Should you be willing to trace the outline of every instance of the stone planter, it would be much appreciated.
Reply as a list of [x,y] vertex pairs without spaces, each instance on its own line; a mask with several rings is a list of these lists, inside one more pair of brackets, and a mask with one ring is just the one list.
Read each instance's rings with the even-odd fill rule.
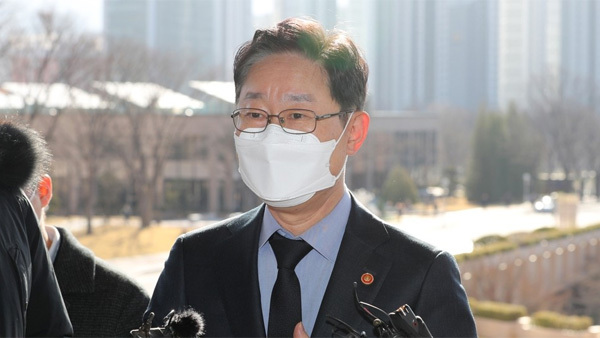
[[479,337],[484,338],[491,337],[514,338],[519,337],[518,332],[520,329],[520,324],[516,321],[506,321],[494,319],[479,317],[475,317],[476,324]]
[[479,338],[490,338],[494,337],[503,338],[563,338],[567,337],[580,338],[600,338],[600,326],[591,326],[588,330],[578,331],[560,330],[534,326],[530,324],[530,317],[523,317],[513,321],[505,321],[494,319],[479,317],[475,316],[475,320]]
[[577,331],[554,329],[542,327],[535,326],[530,324],[530,317],[524,317],[519,319],[520,327],[520,332],[518,337],[527,338],[536,338],[540,337],[549,338],[566,338],[570,337],[577,338],[600,338],[600,331],[598,326],[592,326],[587,330]]

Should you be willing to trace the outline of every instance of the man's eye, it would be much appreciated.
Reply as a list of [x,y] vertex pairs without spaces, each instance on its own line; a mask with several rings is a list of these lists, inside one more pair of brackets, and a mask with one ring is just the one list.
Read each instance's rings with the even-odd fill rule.
[[244,114],[244,118],[253,119],[260,119],[265,115],[259,112],[248,112]]
[[291,114],[290,114],[289,118],[295,120],[307,119],[307,115],[303,113],[299,112],[295,112]]

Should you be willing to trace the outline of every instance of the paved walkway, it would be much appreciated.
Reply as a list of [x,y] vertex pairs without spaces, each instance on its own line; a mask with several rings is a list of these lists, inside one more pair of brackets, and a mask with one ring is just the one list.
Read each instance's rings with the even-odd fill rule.
[[166,260],[168,256],[168,252],[156,254],[117,258],[107,260],[108,263],[125,274],[131,277],[135,280],[151,295],[153,291],[159,276],[163,269]]

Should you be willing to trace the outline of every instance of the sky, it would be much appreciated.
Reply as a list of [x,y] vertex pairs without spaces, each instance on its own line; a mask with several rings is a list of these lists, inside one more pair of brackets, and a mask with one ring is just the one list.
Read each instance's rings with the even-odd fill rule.
[[22,6],[29,15],[33,15],[37,9],[56,9],[59,13],[72,14],[76,24],[86,31],[99,32],[102,30],[103,12],[102,14],[103,0],[25,0],[12,0],[18,2],[18,6]]
[[[38,9],[53,8],[62,13],[71,13],[80,27],[87,31],[96,32],[101,32],[103,24],[103,0],[16,0],[12,0],[18,2],[18,6],[25,6],[28,13],[34,13]],[[270,13],[273,8],[273,0],[254,0],[252,6],[254,15],[262,15]]]

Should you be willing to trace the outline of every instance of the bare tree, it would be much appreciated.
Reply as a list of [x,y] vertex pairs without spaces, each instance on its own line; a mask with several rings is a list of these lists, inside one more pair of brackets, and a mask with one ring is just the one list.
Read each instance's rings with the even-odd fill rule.
[[600,116],[590,108],[588,108],[583,113],[585,128],[581,131],[583,140],[583,148],[585,156],[584,168],[595,173],[595,195],[600,198],[600,152],[597,150],[600,149],[600,133],[598,132],[600,129]]
[[476,115],[471,112],[453,107],[441,106],[430,107],[439,116],[440,124],[440,162],[447,185],[448,193],[452,195],[460,178],[461,172],[463,175],[467,167],[471,149],[471,140],[475,123]]
[[[11,80],[20,83],[21,90],[13,90],[13,94],[21,96],[26,106],[23,113],[24,120],[31,124],[47,108],[52,108],[50,113],[57,117],[42,131],[49,142],[52,138],[61,113],[66,109],[73,109],[76,101],[75,94],[72,90],[90,83],[92,79],[91,68],[99,48],[97,37],[82,33],[74,24],[73,18],[68,15],[60,14],[51,9],[38,11],[31,28],[22,27],[19,34],[12,33],[8,45],[9,49],[8,56],[11,61]],[[67,104],[50,107],[49,98],[53,95],[56,85],[60,85],[66,88],[68,97]]]
[[[104,52],[96,37],[77,32],[69,18],[58,15],[52,9],[39,12],[34,29],[7,40],[7,58],[11,60],[12,82],[27,83],[19,93],[28,104],[22,118],[44,134],[50,143],[59,129],[63,146],[69,149],[64,151],[71,167],[81,168],[77,172],[82,183],[76,187],[82,198],[76,200],[85,202],[85,213],[88,220],[88,233],[92,231],[91,220],[94,215],[97,202],[98,178],[111,162],[118,160],[128,179],[143,226],[150,224],[160,203],[165,165],[172,143],[182,136],[179,131],[185,123],[186,116],[164,107],[160,101],[162,97],[181,90],[192,63],[176,57],[175,53],[170,55],[153,52],[145,47],[126,41],[112,43],[110,52]],[[145,86],[142,102],[116,91],[110,91],[107,87],[119,83],[135,83]],[[57,87],[66,92],[66,105],[50,107],[47,99]],[[81,102],[81,89],[97,95],[98,101],[106,105],[94,106]],[[235,162],[228,158],[226,163]]]
[[12,35],[16,34],[16,29],[15,24],[13,19],[17,9],[14,8],[14,3],[10,3],[5,1],[0,0],[0,65],[3,67],[0,67],[0,79],[7,78],[9,74],[5,74],[2,72],[6,72],[8,68],[8,58],[7,56],[10,49],[10,41]]
[[440,122],[440,133],[442,149],[440,155],[444,166],[449,167],[462,168],[466,167],[469,157],[471,137],[475,122],[476,115],[468,111],[453,107],[444,107],[439,106],[431,108],[439,116]]
[[[107,122],[106,111],[99,110],[98,102],[90,102],[90,96],[79,88],[89,89],[99,71],[99,51],[101,47],[98,36],[84,33],[75,26],[72,16],[60,14],[51,8],[37,12],[33,21],[27,21],[27,25],[18,26],[16,20],[9,22],[10,17],[20,14],[18,7],[9,13],[3,10],[7,7],[5,2],[0,2],[0,58],[4,56],[6,76],[11,81],[4,84],[4,89],[15,95],[20,96],[26,106],[20,114],[20,118],[40,131],[51,145],[58,145],[60,156],[64,156],[70,163],[70,167],[79,167],[84,189],[75,188],[82,191],[88,223],[88,233],[91,233],[91,219],[94,214],[94,208],[96,197],[97,175],[101,162],[104,132]],[[61,126],[61,139],[54,142],[54,132]],[[68,114],[70,118],[59,124],[62,113]]]
[[552,163],[556,162],[557,167],[563,171],[566,181],[571,177],[577,178],[584,168],[586,155],[585,148],[585,131],[590,127],[588,123],[588,109],[576,100],[575,93],[583,89],[578,81],[569,79],[563,76],[560,80],[554,76],[549,75],[532,80],[531,93],[531,116],[534,123],[542,135],[551,160],[547,161],[550,165],[549,171],[553,169]]
[[123,163],[129,178],[132,183],[142,227],[148,226],[154,218],[155,207],[157,200],[159,188],[162,184],[163,174],[168,152],[171,145],[179,136],[177,132],[184,124],[185,116],[174,116],[169,113],[161,112],[156,103],[159,92],[151,94],[155,96],[148,105],[141,107],[128,106],[123,115],[112,119],[113,125],[111,129],[116,135],[111,139],[114,143],[113,148]]
[[98,178],[100,174],[105,168],[105,163],[108,146],[108,134],[107,129],[111,119],[111,114],[105,109],[98,108],[69,114],[69,119],[63,119],[62,124],[66,132],[62,134],[63,138],[71,152],[71,162],[79,168],[81,173],[83,198],[88,234],[93,233],[92,220],[96,213],[96,206],[98,198]]
[[114,143],[113,147],[126,169],[134,191],[142,227],[148,227],[155,217],[156,206],[159,201],[158,194],[162,186],[165,163],[172,144],[182,136],[179,132],[185,123],[186,115],[176,115],[169,107],[161,107],[161,99],[166,95],[171,95],[183,85],[186,68],[185,62],[163,54],[157,53],[140,46],[133,47],[130,43],[114,44],[110,54],[106,56],[105,73],[107,82],[97,84],[98,88],[109,94],[112,108],[119,117],[113,119],[114,125],[110,129],[115,133],[111,139]]

